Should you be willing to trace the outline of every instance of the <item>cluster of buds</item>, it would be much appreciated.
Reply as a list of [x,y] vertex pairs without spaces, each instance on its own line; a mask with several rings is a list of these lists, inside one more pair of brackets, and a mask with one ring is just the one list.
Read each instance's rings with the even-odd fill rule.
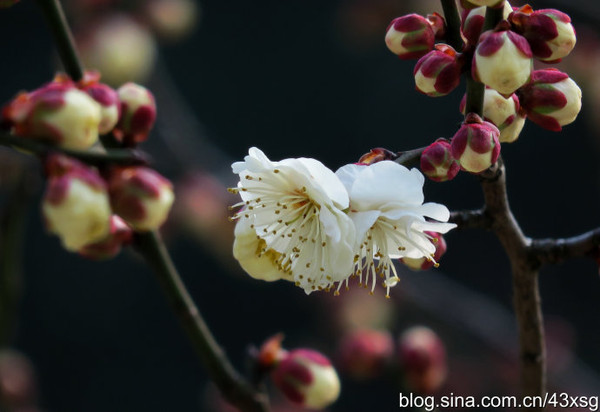
[[257,357],[257,366],[261,372],[269,372],[273,383],[288,400],[301,407],[318,410],[326,408],[338,398],[341,386],[338,374],[329,359],[315,350],[301,348],[288,351],[281,347],[282,335],[277,335],[264,342]]
[[132,230],[141,231],[156,229],[162,225],[168,216],[174,197],[171,183],[156,172],[145,167],[114,168],[105,172],[106,179],[95,169],[65,155],[52,155],[47,159],[46,166],[48,182],[42,205],[42,210],[49,231],[58,235],[66,249],[96,260],[111,258],[118,254],[122,246],[132,241]]
[[130,83],[126,84],[116,91],[100,81],[100,75],[96,72],[86,72],[82,80],[75,82],[61,73],[51,82],[31,92],[21,92],[2,109],[2,125],[19,136],[44,140],[66,149],[85,150],[96,144],[100,135],[113,132],[115,136],[128,146],[144,141],[152,128],[156,115],[156,107],[151,93],[141,86]]

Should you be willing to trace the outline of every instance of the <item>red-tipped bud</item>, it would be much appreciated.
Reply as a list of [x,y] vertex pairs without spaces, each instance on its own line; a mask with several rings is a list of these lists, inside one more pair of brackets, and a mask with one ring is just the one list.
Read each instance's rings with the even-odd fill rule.
[[545,70],[538,70],[533,72],[531,82],[526,85],[519,91],[521,106],[527,114],[528,118],[535,123],[544,128],[553,131],[560,131],[564,125],[572,123],[576,118],[581,108],[582,92],[576,83],[566,74],[556,69],[547,69]]
[[[516,94],[512,94],[510,97],[506,98],[499,93],[495,89],[486,88],[484,96],[483,116],[485,120],[494,124],[500,131],[499,141],[502,143],[506,142],[509,143],[515,141],[518,137],[525,123],[525,117],[520,114],[520,105],[519,100]],[[460,106],[460,111],[464,114],[466,102],[466,94],[462,100]]]
[[2,350],[0,353],[0,406],[12,411],[24,410],[33,405],[37,395],[36,380],[34,370],[32,364],[25,356],[18,352],[11,350]]
[[261,368],[265,369],[269,369],[275,366],[279,362],[287,355],[287,351],[282,348],[281,344],[284,338],[283,334],[279,333],[266,340],[261,347],[259,351],[257,361]]
[[500,152],[499,131],[497,127],[491,123],[483,121],[480,117],[475,114],[469,114],[460,128],[451,140],[451,150],[452,154],[459,162],[462,168],[467,171],[473,173],[479,173],[485,170],[491,166],[496,162]]
[[[394,19],[389,25],[386,33],[385,40],[388,49],[402,59],[413,59],[420,58],[433,49],[436,36],[436,31],[440,32],[440,21],[437,16],[431,15],[432,21],[418,14],[410,14]],[[441,27],[442,31],[444,26],[442,19]]]
[[460,169],[460,166],[457,160],[452,156],[450,143],[445,139],[438,139],[424,150],[421,156],[420,165],[421,171],[432,180],[437,182],[441,182],[453,179],[458,173]]
[[156,107],[154,98],[151,92],[142,86],[132,83],[127,83],[118,89],[118,95],[121,102],[121,115],[118,124],[114,131],[115,137],[130,147],[146,140],[154,124],[156,117]]
[[12,6],[20,1],[21,0],[0,0],[0,8],[7,8]]
[[340,382],[337,373],[329,360],[320,353],[309,349],[297,349],[288,353],[277,366],[272,373],[272,379],[274,383],[290,401],[306,408],[317,409],[322,409],[328,406],[338,398],[340,391]]
[[425,394],[432,393],[439,389],[444,382],[447,374],[447,367],[446,354],[443,342],[440,339],[432,330],[426,327],[419,326],[408,329],[400,336],[399,347],[400,359],[406,384],[410,389],[418,393]]
[[445,96],[457,87],[460,81],[460,66],[457,59],[456,51],[448,45],[441,44],[436,46],[434,50],[428,53],[419,60],[414,68],[414,72],[416,87],[418,91],[432,97]]
[[114,211],[136,230],[141,231],[158,229],[166,220],[174,200],[174,195],[171,182],[152,169],[145,167],[128,167],[113,169],[108,180],[111,205]]
[[533,55],[541,61],[548,63],[558,62],[569,54],[575,46],[576,40],[576,35],[569,16],[566,14],[554,9],[546,9],[534,11],[529,5],[527,5],[511,14],[509,18],[514,30],[526,38],[531,48]]
[[63,148],[81,150],[87,149],[98,141],[98,129],[101,118],[100,106],[89,95],[77,89],[73,83],[52,82],[30,93],[21,93],[3,109],[3,123],[13,127],[13,132],[20,136],[37,138],[47,140]]
[[99,175],[96,170],[82,164],[73,159],[62,159],[58,156],[50,161],[48,182],[42,205],[42,210],[49,231],[59,236],[65,249],[72,251],[77,251],[86,246],[102,240],[109,234],[111,211],[105,182]]
[[[461,31],[466,40],[472,44],[476,43],[482,31],[485,19],[486,7],[484,6],[477,7],[463,10],[462,17]],[[506,19],[513,10],[509,3],[505,1],[504,6],[503,18]]]
[[86,246],[79,250],[79,254],[89,259],[96,260],[105,260],[113,258],[120,253],[122,246],[131,243],[133,232],[129,226],[117,215],[112,215],[110,222],[110,230],[107,237],[100,241]]
[[375,163],[385,160],[395,160],[399,156],[395,153],[383,148],[375,148],[370,150],[370,152],[365,154],[359,159],[358,163],[365,164],[369,165]]
[[447,249],[447,245],[445,239],[441,234],[434,232],[424,232],[430,236],[432,240],[435,245],[436,249],[432,259],[428,259],[424,257],[417,259],[407,258],[403,258],[399,260],[410,269],[418,271],[430,269],[431,267],[435,267],[439,266],[439,261],[445,253]]
[[532,68],[532,55],[530,47],[525,38],[509,30],[501,30],[499,31],[488,31],[482,34],[473,59],[472,68],[472,74],[475,79],[504,95],[510,95],[529,80]]
[[382,373],[386,365],[388,364],[394,353],[394,342],[390,333],[386,331],[374,330],[358,330],[342,338],[338,350],[338,358],[341,369],[356,379],[367,379],[375,377]]

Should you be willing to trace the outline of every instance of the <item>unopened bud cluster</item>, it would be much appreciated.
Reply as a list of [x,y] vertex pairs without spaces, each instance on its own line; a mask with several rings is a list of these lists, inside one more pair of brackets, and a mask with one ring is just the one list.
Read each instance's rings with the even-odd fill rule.
[[[107,166],[99,170],[64,155],[52,154],[46,160],[47,187],[44,197],[42,209],[49,231],[59,236],[64,247],[91,259],[106,259],[118,254],[122,245],[131,242],[133,231],[147,231],[157,229],[166,221],[174,199],[172,184],[154,170],[142,166],[114,167]],[[86,72],[82,80],[76,82],[61,73],[51,82],[34,91],[21,93],[2,109],[2,125],[15,135],[24,138],[41,140],[65,149],[86,150],[98,143],[99,135],[111,133],[123,147],[131,147],[147,139],[155,120],[156,108],[152,94],[141,86],[129,82],[116,90],[100,82],[100,75],[96,72]]]

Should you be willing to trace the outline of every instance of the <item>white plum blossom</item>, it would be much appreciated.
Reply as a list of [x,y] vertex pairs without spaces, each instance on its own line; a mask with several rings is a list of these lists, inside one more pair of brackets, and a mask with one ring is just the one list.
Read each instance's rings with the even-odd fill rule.
[[[382,161],[371,165],[349,164],[339,169],[336,173],[347,189],[350,199],[349,216],[355,224],[356,232],[355,252],[353,257],[354,271],[359,275],[361,283],[363,274],[367,285],[371,278],[371,292],[375,287],[377,275],[383,276],[388,298],[389,288],[396,285],[399,280],[392,259],[405,258],[417,259],[424,257],[432,260],[436,248],[426,231],[445,233],[454,228],[455,224],[445,223],[449,218],[449,211],[444,205],[433,203],[424,203],[423,189],[424,177],[418,169],[410,169],[391,161]],[[426,221],[425,216],[437,221]]]
[[[284,271],[308,294],[316,290],[325,290],[349,276],[353,265],[355,231],[353,222],[344,211],[349,205],[349,198],[344,186],[334,173],[317,160],[307,158],[287,159],[273,163],[258,148],[252,148],[242,162],[237,162],[232,165],[233,172],[241,176],[237,188],[230,190],[241,195],[242,201],[233,207],[241,208],[232,218],[238,220],[237,225],[248,225],[254,231],[257,242],[252,243],[255,259],[261,259],[268,254],[270,266],[269,271],[275,266],[282,272],[263,273],[262,278],[276,279]],[[248,241],[247,237],[241,240],[240,235],[248,236],[248,231],[240,226],[236,231],[238,245]],[[259,267],[261,263],[250,263],[251,256],[244,254],[243,267]],[[255,277],[262,277],[255,273],[250,273]],[[236,253],[241,256],[239,248]]]

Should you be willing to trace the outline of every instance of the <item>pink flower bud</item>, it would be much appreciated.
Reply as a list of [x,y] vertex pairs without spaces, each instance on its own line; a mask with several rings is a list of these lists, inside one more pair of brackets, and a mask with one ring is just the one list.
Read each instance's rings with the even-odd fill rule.
[[86,71],[84,78],[78,85],[79,89],[85,92],[97,102],[100,106],[100,110],[101,118],[99,126],[99,133],[104,134],[109,133],[116,125],[120,116],[121,104],[117,92],[107,85],[99,82],[101,75],[97,72]]
[[369,165],[380,161],[387,160],[395,160],[398,156],[397,154],[388,150],[384,148],[375,148],[370,150],[370,152],[365,154],[359,159],[358,163],[365,164]]
[[421,171],[432,180],[437,182],[441,182],[453,179],[458,173],[460,169],[460,166],[457,160],[452,156],[450,144],[446,139],[438,139],[424,150],[421,156],[420,163]]
[[342,339],[338,348],[338,354],[339,364],[343,370],[356,379],[367,379],[375,377],[382,373],[384,369],[394,354],[394,344],[393,339],[389,332],[376,330],[358,330],[346,336]]
[[272,373],[272,379],[274,383],[290,401],[306,408],[323,409],[332,403],[338,398],[340,391],[340,382],[337,373],[327,358],[318,352],[308,349],[297,349],[288,353],[277,366]]
[[115,137],[130,147],[146,140],[154,124],[156,116],[156,107],[154,98],[150,91],[143,87],[134,83],[127,83],[118,89],[118,95],[121,102],[121,116],[117,125],[114,131]]
[[509,30],[501,30],[499,31],[488,31],[482,34],[475,52],[472,65],[472,74],[475,79],[504,95],[510,95],[529,80],[532,67],[532,55],[530,47],[525,38]]
[[0,8],[7,8],[12,6],[20,1],[21,0],[0,0]]
[[49,231],[59,236],[65,249],[72,251],[77,251],[86,246],[104,239],[110,233],[110,223],[111,211],[105,182],[95,170],[72,159],[60,155],[49,159],[49,174],[47,186],[42,205],[42,209]]
[[80,255],[93,260],[107,260],[112,258],[120,253],[122,246],[131,242],[133,233],[130,227],[117,215],[112,215],[110,222],[110,230],[108,236],[100,241],[86,246],[79,250]]
[[287,356],[287,352],[282,348],[281,344],[284,338],[283,334],[279,333],[266,340],[261,346],[258,355],[257,361],[260,367],[266,370],[272,368],[286,356]]
[[3,121],[13,127],[14,133],[20,136],[43,139],[54,143],[61,147],[69,149],[84,150],[96,143],[98,139],[98,129],[101,118],[100,106],[87,94],[77,89],[73,83],[52,82],[30,93],[21,93],[3,109]]
[[431,329],[422,326],[418,326],[409,329],[404,332],[400,338],[399,345],[400,360],[403,370],[405,381],[408,387],[417,393],[426,394],[432,393],[439,389],[444,382],[447,374],[447,367],[446,354],[443,342],[440,339]]
[[388,49],[402,59],[408,59],[419,58],[423,56],[433,49],[435,41],[435,33],[431,23],[428,19],[417,14],[410,14],[394,19],[389,25],[386,33],[385,40]]
[[[506,98],[499,93],[495,89],[486,88],[484,96],[483,116],[485,120],[494,124],[500,131],[499,141],[502,143],[515,141],[518,137],[525,123],[525,117],[520,114],[520,105],[519,100],[516,94],[512,94],[510,97]],[[464,115],[466,101],[466,94],[461,101],[460,110]]]
[[483,121],[480,117],[475,114],[469,114],[460,128],[451,140],[451,150],[452,154],[459,162],[462,168],[467,171],[473,173],[479,173],[485,170],[491,166],[496,162],[500,152],[499,133],[498,128],[491,123]]
[[544,62],[549,63],[559,62],[571,52],[575,45],[576,41],[576,35],[569,16],[566,14],[554,9],[546,9],[534,11],[528,4],[517,11],[511,14],[510,19],[513,29],[527,39],[532,51],[534,57]]
[[145,167],[127,167],[112,170],[108,180],[111,205],[114,211],[136,230],[143,231],[157,229],[166,221],[174,199],[174,195],[171,182],[152,169]]
[[[461,32],[470,44],[476,44],[482,31],[485,19],[486,8],[485,6],[482,6],[469,9],[465,9],[462,13],[462,17]],[[506,19],[513,10],[509,3],[505,1],[504,6],[503,18]]]
[[429,232],[424,232],[431,237],[432,241],[435,245],[436,249],[432,259],[428,259],[424,257],[418,259],[408,258],[401,258],[400,260],[403,264],[412,269],[416,271],[427,270],[434,266],[437,267],[439,266],[439,261],[445,253],[447,249],[447,245],[445,239],[441,234],[435,232],[431,232],[427,231]]
[[556,69],[535,70],[532,75],[531,82],[520,89],[519,93],[521,105],[530,120],[544,128],[553,131],[560,131],[564,125],[572,123],[576,118],[581,108],[581,103],[582,95],[581,90],[573,80],[566,74]]
[[429,52],[418,61],[414,69],[414,73],[416,85],[416,89],[420,92],[432,97],[436,97],[446,95],[459,85],[460,79],[460,66],[458,62],[455,50],[451,46],[441,44],[436,46],[434,50]]

